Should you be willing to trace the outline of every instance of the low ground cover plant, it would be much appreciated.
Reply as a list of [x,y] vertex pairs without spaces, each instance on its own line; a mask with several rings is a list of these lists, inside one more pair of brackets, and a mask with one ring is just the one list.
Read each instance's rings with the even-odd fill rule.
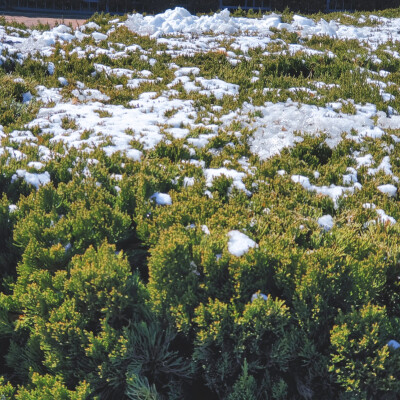
[[[398,10],[366,13],[299,16],[286,12],[281,16],[252,14],[240,20],[223,13],[195,18],[178,9],[155,17],[96,15],[76,32],[67,27],[30,29],[1,22],[0,107],[0,347],[0,398],[9,399],[397,399],[400,394],[400,250],[398,191],[400,167],[399,45],[390,35],[396,35]],[[203,31],[178,30],[175,23],[189,20],[208,22]],[[270,21],[269,29],[256,25]],[[225,22],[225,31],[217,30]]]

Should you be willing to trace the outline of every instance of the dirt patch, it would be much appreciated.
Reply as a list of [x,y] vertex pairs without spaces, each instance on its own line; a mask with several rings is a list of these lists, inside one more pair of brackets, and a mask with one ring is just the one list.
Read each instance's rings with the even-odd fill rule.
[[76,18],[59,18],[61,17],[56,18],[46,16],[42,17],[38,15],[33,16],[15,15],[3,15],[8,23],[14,21],[20,23],[24,23],[27,27],[31,27],[39,24],[37,23],[47,24],[51,27],[61,24],[70,25],[74,28],[76,28],[82,25],[86,22],[86,19]]

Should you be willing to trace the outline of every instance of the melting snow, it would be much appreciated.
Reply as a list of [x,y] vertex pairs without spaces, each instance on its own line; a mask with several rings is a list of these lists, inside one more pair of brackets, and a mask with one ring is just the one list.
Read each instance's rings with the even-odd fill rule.
[[[312,105],[302,104],[289,100],[284,103],[280,102],[276,103],[267,102],[263,107],[255,107],[247,105],[248,113],[257,111],[262,113],[262,117],[258,118],[250,126],[257,131],[250,140],[251,150],[264,160],[280,152],[284,147],[293,146],[296,142],[303,141],[297,132],[301,132],[316,135],[322,132],[327,134],[327,142],[332,148],[340,142],[342,133],[346,133],[348,137],[356,140],[358,136],[353,136],[349,134],[357,130],[359,141],[364,137],[380,138],[385,132],[378,126],[374,126],[373,118],[376,114],[375,105],[355,106],[357,110],[355,116],[334,111],[332,107],[319,107]],[[245,106],[243,112],[247,111]]]
[[293,182],[298,183],[306,190],[329,196],[333,201],[336,208],[337,204],[337,200],[346,193],[352,194],[356,189],[360,189],[362,185],[357,182],[352,185],[354,186],[346,187],[333,185],[327,186],[318,186],[310,184],[309,178],[299,175],[292,175],[291,179]]
[[378,221],[383,224],[385,225],[388,224],[393,225],[397,222],[396,221],[393,217],[389,216],[381,209],[376,209],[376,213],[378,214]]
[[252,240],[248,236],[237,230],[233,230],[227,233],[229,238],[228,243],[228,250],[233,256],[239,257],[243,255],[248,252],[252,248],[258,247],[257,243]]
[[266,301],[268,300],[268,296],[262,293],[256,292],[258,293],[254,293],[251,298],[251,302],[253,302],[258,299],[262,299],[262,300]]
[[386,185],[381,185],[377,187],[378,190],[383,193],[389,196],[390,197],[395,197],[397,192],[397,187],[391,184],[384,184]]
[[326,231],[327,231],[331,230],[334,224],[334,223],[333,219],[331,215],[324,215],[318,219],[318,223],[321,228]]
[[[362,208],[375,210],[378,216],[377,221],[382,224],[386,225],[387,224],[394,225],[397,221],[392,217],[386,214],[384,210],[380,209],[377,209],[375,204],[373,203],[364,203]],[[375,223],[375,221],[370,221],[365,225],[369,225],[371,223]]]
[[21,178],[25,180],[27,184],[31,184],[32,185],[37,189],[41,186],[48,184],[50,181],[50,174],[46,171],[43,173],[30,173],[25,170],[19,169],[18,169],[14,175],[12,177],[12,182],[14,182],[19,178]]
[[390,347],[395,350],[399,348],[400,348],[400,343],[395,340],[391,340],[386,344]]
[[160,205],[172,205],[172,200],[170,196],[170,195],[163,193],[157,193],[159,192],[155,193],[150,197],[150,199],[154,199],[157,204]]
[[224,167],[216,169],[204,169],[204,175],[206,179],[206,186],[211,187],[214,179],[221,176],[224,176],[233,180],[232,186],[236,188],[245,192],[246,194],[251,195],[251,193],[246,189],[245,185],[242,180],[246,175],[246,173],[228,169]]

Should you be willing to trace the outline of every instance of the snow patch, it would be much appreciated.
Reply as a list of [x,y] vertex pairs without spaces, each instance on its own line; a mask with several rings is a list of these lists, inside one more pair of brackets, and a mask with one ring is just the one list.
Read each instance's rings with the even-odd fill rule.
[[252,248],[256,248],[258,247],[257,243],[241,232],[237,230],[233,230],[227,233],[229,238],[228,243],[228,252],[235,256],[239,257],[243,255],[248,252]]
[[334,221],[331,215],[325,215],[321,217],[317,221],[319,225],[324,231],[328,231],[332,229],[334,224]]
[[172,200],[170,195],[169,194],[156,192],[149,198],[155,200],[156,204],[161,205],[172,205]]
[[258,299],[262,299],[262,300],[266,301],[268,300],[268,296],[262,293],[258,292],[254,293],[251,297],[251,302],[253,302]]
[[12,177],[11,182],[15,182],[18,178],[20,178],[24,179],[26,183],[32,185],[38,190],[40,186],[44,186],[50,182],[50,176],[49,172],[46,171],[42,173],[34,173],[26,172],[28,171],[22,169],[18,169],[14,175]]
[[391,184],[384,184],[386,185],[381,185],[376,188],[381,192],[389,196],[390,197],[395,197],[397,192],[397,187]]
[[400,343],[395,340],[391,339],[393,340],[390,340],[387,344],[387,346],[395,350],[399,348],[400,348]]
[[335,207],[337,207],[337,202],[339,198],[347,193],[352,194],[354,193],[356,189],[360,189],[362,186],[357,182],[352,185],[354,186],[346,187],[333,185],[327,186],[318,186],[310,184],[309,178],[299,175],[292,175],[291,180],[296,183],[299,183],[306,190],[329,196],[334,203]]

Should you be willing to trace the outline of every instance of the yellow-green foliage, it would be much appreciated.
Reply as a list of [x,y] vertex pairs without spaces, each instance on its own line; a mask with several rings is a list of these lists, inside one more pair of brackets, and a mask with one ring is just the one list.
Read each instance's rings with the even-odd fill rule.
[[89,385],[85,382],[83,382],[76,387],[74,391],[68,390],[60,376],[44,375],[40,375],[37,373],[32,373],[31,378],[31,387],[27,388],[23,387],[18,390],[15,396],[15,399],[22,400],[33,400],[38,399],[49,400],[53,399],[66,400],[84,400],[89,398],[91,390]]
[[[135,34],[123,26],[116,26],[108,40],[97,44],[92,37],[56,45],[53,54],[39,59],[35,54],[20,62],[8,53],[0,69],[0,121],[5,133],[1,138],[0,173],[0,349],[0,399],[13,399],[251,399],[395,399],[400,397],[400,351],[387,345],[390,339],[400,341],[400,225],[379,221],[379,208],[399,221],[398,195],[392,198],[378,191],[376,186],[395,181],[400,174],[400,129],[386,129],[381,138],[360,138],[355,130],[334,147],[326,145],[327,135],[296,132],[298,143],[263,161],[249,151],[257,120],[264,117],[261,107],[222,126],[222,118],[247,103],[257,106],[289,100],[321,107],[335,101],[347,116],[358,113],[358,104],[374,103],[379,111],[399,110],[400,60],[386,50],[400,51],[398,43],[386,43],[372,50],[356,40],[341,40],[323,36],[304,38],[293,32],[275,31],[265,51],[259,46],[246,53],[230,39],[221,39],[225,50],[178,55],[159,40]],[[182,82],[173,87],[179,100],[190,100],[197,114],[187,136],[176,140],[165,125],[159,127],[165,137],[149,150],[131,128],[125,131],[132,147],[141,151],[141,161],[133,161],[121,152],[108,157],[105,147],[67,148],[44,126],[30,126],[33,142],[17,143],[9,133],[25,129],[41,107],[54,107],[34,101],[23,104],[23,93],[35,93],[37,85],[59,88],[63,98],[74,103],[78,81],[111,97],[105,104],[129,107],[129,102],[148,90],[164,96],[175,76],[171,63],[184,67],[199,67],[199,76],[240,85],[239,95],[219,98],[194,91],[187,93]],[[337,199],[310,191],[292,180],[291,175],[304,175],[315,186],[341,185],[349,167],[356,168],[360,188]],[[127,77],[96,71],[95,64],[129,69],[135,79],[143,69],[149,70],[156,80],[129,89]],[[258,244],[238,258],[228,250],[228,232],[238,229]],[[42,161],[52,181],[38,189],[16,174],[19,169],[37,173],[31,161]],[[243,173],[244,192],[226,172],[208,182],[204,173],[207,168],[225,168]],[[382,68],[392,73],[379,79],[395,97],[385,102],[378,85],[370,82]],[[89,50],[95,46],[117,52],[125,45],[138,45],[120,58]],[[97,14],[91,19],[106,33],[111,27],[111,15]],[[360,15],[331,14],[323,17],[353,24]],[[300,44],[320,52],[312,54],[288,53],[291,44]],[[80,129],[76,120],[66,117],[60,123],[68,134]],[[369,174],[369,168],[376,168],[388,156],[393,176],[382,170]],[[333,216],[334,226],[327,232],[317,222],[325,214]],[[153,196],[156,192],[170,195],[172,204],[158,205]],[[357,167],[356,157],[371,154],[373,165]],[[202,148],[191,145],[189,139],[207,137],[208,141]],[[89,128],[80,134],[81,141],[89,141],[97,133]],[[96,106],[98,116],[108,122],[113,113]],[[242,60],[233,66],[224,52],[232,52]],[[169,119],[182,110],[171,107],[163,113]],[[89,51],[82,59],[74,50],[79,46]],[[55,63],[55,75],[48,75],[48,62]],[[282,20],[291,21],[294,14],[286,9]],[[57,78],[65,77],[69,84],[62,88]],[[398,16],[398,9],[380,13]],[[375,25],[375,20],[366,18],[364,25]],[[48,158],[41,153],[46,146],[50,152]],[[376,209],[362,206],[374,202]],[[27,157],[15,156],[19,150]]]
[[391,336],[395,330],[391,325],[385,308],[368,304],[358,310],[354,310],[346,315],[340,313],[331,332],[331,350],[332,348],[330,371],[336,375],[338,381],[347,393],[363,398],[379,398],[386,392],[398,393],[399,389],[398,374],[400,363],[399,355],[384,344]]

